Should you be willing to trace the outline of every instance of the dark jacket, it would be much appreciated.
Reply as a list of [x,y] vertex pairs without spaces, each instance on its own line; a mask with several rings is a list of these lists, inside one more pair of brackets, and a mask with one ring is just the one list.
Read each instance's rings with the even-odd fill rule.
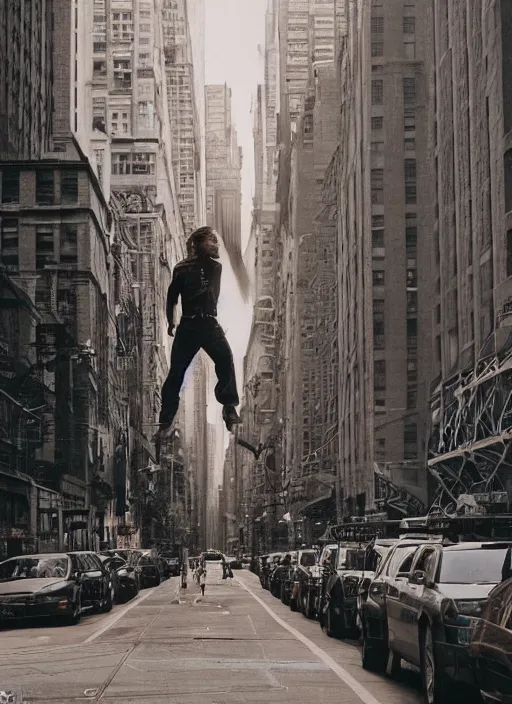
[[217,316],[217,305],[220,289],[222,266],[219,262],[208,257],[198,258],[186,258],[178,263],[174,269],[172,281],[169,287],[167,297],[167,318],[170,326],[174,324],[174,309],[178,301],[179,296],[181,296],[182,314],[185,318],[200,315]]

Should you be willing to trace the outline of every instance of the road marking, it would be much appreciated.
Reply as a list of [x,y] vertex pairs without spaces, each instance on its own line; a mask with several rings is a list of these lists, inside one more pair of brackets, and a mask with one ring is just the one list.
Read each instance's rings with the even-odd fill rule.
[[342,667],[329,655],[322,649],[299,631],[287,623],[282,619],[259,597],[244,583],[237,577],[237,581],[269,614],[279,625],[285,629],[301,642],[325,664],[333,671],[335,675],[347,685],[359,698],[365,704],[382,704],[376,697]]
[[91,643],[112,627],[114,625],[122,618],[133,608],[138,605],[149,596],[154,593],[156,587],[146,590],[142,595],[139,594],[136,598],[132,600],[123,608],[107,619],[101,628],[86,639],[83,644]]

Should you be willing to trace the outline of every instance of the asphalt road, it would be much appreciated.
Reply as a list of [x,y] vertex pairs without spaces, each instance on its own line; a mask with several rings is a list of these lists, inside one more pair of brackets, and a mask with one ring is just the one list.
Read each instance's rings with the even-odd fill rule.
[[75,704],[79,702],[110,702],[120,704],[306,704],[419,704],[421,699],[418,674],[406,670],[400,683],[368,673],[361,668],[358,645],[330,639],[320,629],[319,624],[292,612],[260,587],[258,577],[246,571],[236,571],[234,580],[222,581],[220,566],[210,565],[205,597],[201,598],[199,589],[194,583],[180,591],[178,578],[174,578],[156,588],[144,591],[132,602],[114,608],[110,614],[85,616],[78,626],[28,625],[0,631],[0,692],[16,692],[16,703]]

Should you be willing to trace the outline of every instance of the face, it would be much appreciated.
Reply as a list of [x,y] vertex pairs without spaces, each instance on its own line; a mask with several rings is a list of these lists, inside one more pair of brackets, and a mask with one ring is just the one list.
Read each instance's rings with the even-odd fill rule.
[[201,252],[205,255],[215,259],[219,258],[219,244],[216,232],[212,231],[201,243]]

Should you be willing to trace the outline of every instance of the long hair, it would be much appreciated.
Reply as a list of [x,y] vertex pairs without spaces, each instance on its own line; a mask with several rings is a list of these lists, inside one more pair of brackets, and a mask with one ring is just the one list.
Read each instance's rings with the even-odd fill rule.
[[205,240],[214,230],[209,226],[204,226],[195,230],[188,238],[186,242],[187,253],[189,256],[198,253],[199,246],[201,242]]

